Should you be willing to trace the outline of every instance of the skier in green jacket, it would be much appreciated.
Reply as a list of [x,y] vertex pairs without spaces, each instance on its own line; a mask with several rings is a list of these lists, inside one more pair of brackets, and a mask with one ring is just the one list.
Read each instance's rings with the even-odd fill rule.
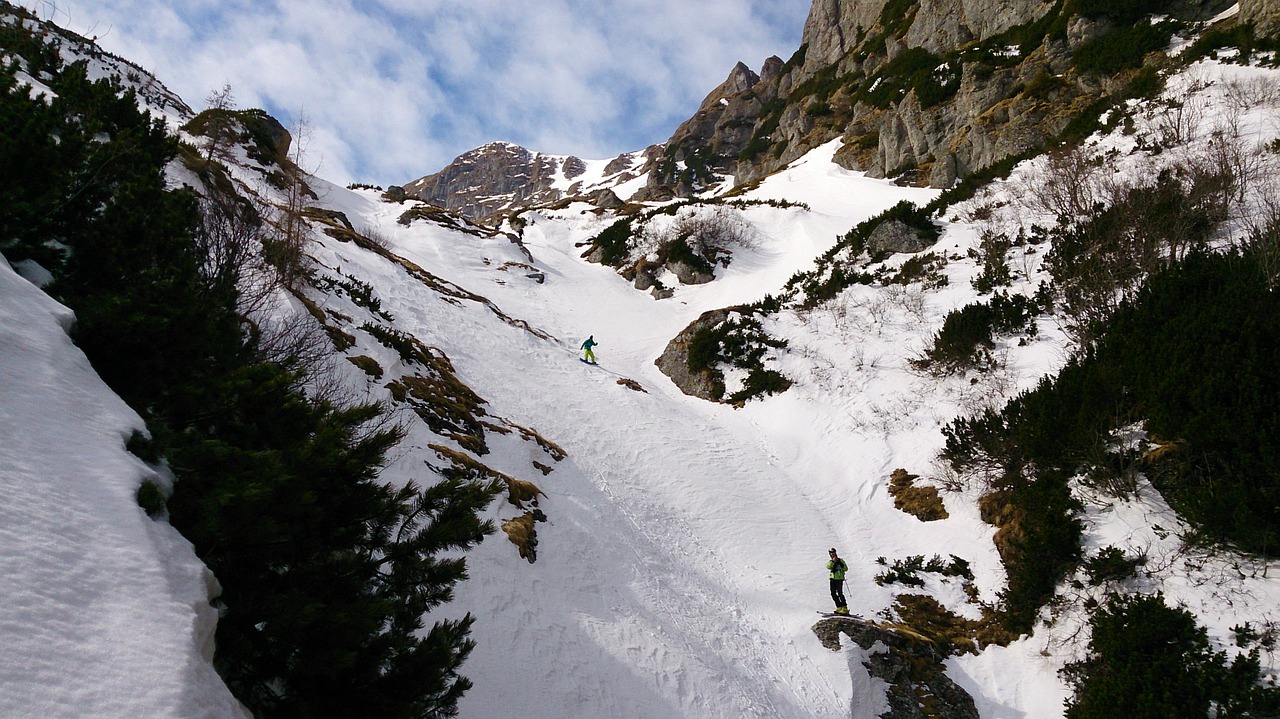
[[846,599],[843,592],[843,587],[847,565],[843,559],[839,557],[835,548],[830,548],[829,553],[829,560],[826,565],[830,579],[830,591],[832,598],[836,605],[835,614],[849,614]]
[[590,336],[582,343],[581,348],[584,354],[583,359],[585,361],[592,364],[596,364],[595,356],[592,348],[600,343],[594,342],[593,335]]

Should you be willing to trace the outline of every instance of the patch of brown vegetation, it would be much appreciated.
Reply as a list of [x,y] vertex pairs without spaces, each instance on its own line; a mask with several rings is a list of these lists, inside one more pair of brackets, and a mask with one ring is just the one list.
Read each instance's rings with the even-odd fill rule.
[[536,560],[537,539],[535,525],[535,518],[533,512],[528,512],[518,517],[503,521],[501,526],[511,542],[517,546],[520,556],[533,564]]
[[346,359],[359,368],[375,380],[379,379],[383,376],[384,372],[381,366],[372,357],[362,355],[358,356],[350,356]]
[[318,322],[338,352],[343,352],[356,345],[356,338],[352,335],[327,323],[328,317],[324,311],[313,301],[298,291],[292,291],[293,295]]
[[908,473],[905,469],[897,468],[891,475],[887,492],[894,498],[894,507],[916,517],[922,521],[934,521],[948,518],[949,516],[936,487],[928,486],[917,487],[912,483],[920,477]]
[[1026,535],[1022,527],[1026,514],[1010,501],[1010,491],[1000,490],[983,495],[979,500],[978,506],[982,520],[998,528],[992,540],[1004,564],[1008,566],[1017,560],[1016,542]]
[[525,427],[504,419],[504,423],[518,432],[524,440],[534,442],[549,456],[557,463],[567,457],[567,452],[555,443],[547,439],[531,428]]
[[1149,467],[1158,464],[1172,454],[1175,454],[1188,447],[1188,443],[1184,440],[1180,439],[1168,441],[1163,441],[1157,437],[1152,437],[1155,446],[1143,453],[1141,460],[1143,465]]
[[897,631],[907,631],[913,636],[927,640],[946,655],[975,654],[993,643],[1004,647],[1019,635],[1006,631],[1001,624],[999,614],[989,608],[983,607],[983,619],[977,621],[958,616],[929,595],[902,594],[896,596],[890,611],[896,620],[885,625]]
[[385,385],[396,402],[410,405],[432,430],[456,441],[465,448],[481,456],[488,453],[483,427],[478,417],[485,414],[483,407],[484,401],[451,373],[432,373],[431,377],[418,374],[403,376]]
[[531,482],[521,480],[491,468],[466,454],[441,445],[429,444],[429,448],[436,452],[441,458],[447,459],[456,467],[460,468],[471,476],[487,477],[504,485],[507,489],[507,501],[520,509],[526,509],[525,501],[537,508],[539,496],[547,496],[539,487]]
[[647,393],[643,386],[631,379],[627,378],[619,378],[616,383],[634,391],[638,391],[643,393]]
[[530,482],[513,478],[507,476],[508,494],[508,502],[523,510],[524,502],[528,502],[533,506],[538,506],[538,496],[546,496],[544,492],[534,484]]

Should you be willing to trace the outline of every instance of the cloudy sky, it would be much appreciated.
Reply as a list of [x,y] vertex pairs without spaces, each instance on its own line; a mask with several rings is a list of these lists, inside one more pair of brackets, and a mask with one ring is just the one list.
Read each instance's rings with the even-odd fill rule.
[[664,141],[740,60],[757,71],[770,54],[787,59],[798,47],[811,0],[288,0],[21,0],[23,4],[147,68],[198,110],[211,92],[230,82],[238,107],[263,107],[288,125],[302,112],[312,127],[308,162],[333,181],[399,184],[435,171],[462,152],[493,140],[507,140],[540,151],[599,159]]

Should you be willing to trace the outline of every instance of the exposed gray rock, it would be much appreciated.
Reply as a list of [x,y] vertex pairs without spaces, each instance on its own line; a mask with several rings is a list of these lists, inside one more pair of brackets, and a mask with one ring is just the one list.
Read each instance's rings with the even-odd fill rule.
[[1280,5],[1273,0],[1240,0],[1240,21],[1245,23],[1252,22],[1258,34],[1264,37],[1280,36]]
[[760,82],[760,77],[739,61],[725,81],[706,96],[694,115],[679,126],[665,145],[665,150],[659,158],[649,158],[650,175],[647,188],[652,194],[665,187],[672,196],[688,196],[691,188],[683,186],[673,186],[678,163],[688,160],[691,154],[700,150],[708,150],[713,169],[722,172],[733,171],[728,159],[736,157],[751,139],[753,127],[762,108],[762,102],[753,101],[752,89]]
[[597,207],[607,209],[611,209],[623,206],[625,203],[613,190],[606,188],[596,193],[592,198],[592,204]]
[[873,230],[867,241],[868,251],[873,257],[885,253],[913,253],[922,251],[931,245],[930,241],[922,237],[918,230],[898,220],[890,220],[882,223]]
[[439,172],[418,179],[403,186],[408,194],[424,201],[477,219],[522,203],[527,204],[558,199],[560,194],[550,187],[558,166],[554,160],[509,143],[494,142],[462,154]]
[[847,636],[866,652],[867,657],[863,664],[871,675],[889,684],[887,695],[890,710],[880,715],[882,719],[922,719],[926,717],[946,719],[980,719],[972,697],[946,675],[943,663],[946,658],[928,639],[881,627],[869,622],[850,619],[825,619],[814,625],[813,631],[826,648],[837,652],[841,649],[840,635]]
[[464,153],[438,172],[418,179],[403,186],[407,195],[461,214],[473,220],[483,220],[516,208],[554,202],[567,196],[553,186],[560,174],[571,179],[582,175],[587,169],[585,162],[576,157],[561,157],[532,152],[513,143],[495,142]]
[[665,202],[674,199],[675,195],[669,186],[661,185],[657,186],[647,186],[637,191],[632,197],[633,201],[646,202]]
[[571,179],[575,178],[585,173],[587,167],[584,161],[577,157],[573,156],[568,156],[563,162],[561,169],[565,177]]
[[403,187],[395,185],[390,185],[383,194],[382,198],[388,202],[401,203],[407,199],[407,193]]
[[782,59],[775,55],[766,59],[759,74],[759,80],[762,82],[769,82],[776,81],[781,74],[784,63]]
[[647,270],[638,270],[634,278],[633,285],[635,289],[642,291],[646,291],[655,286],[655,279],[651,272]]
[[664,267],[675,275],[683,285],[695,285],[708,283],[714,280],[714,274],[693,266],[683,261],[669,261]]
[[838,63],[869,30],[877,25],[887,0],[815,0],[805,24],[802,34],[802,44],[807,46],[804,67],[820,69]]
[[951,153],[945,153],[935,161],[932,167],[929,179],[929,186],[939,188],[951,188],[960,177],[959,166],[955,155]]
[[[655,361],[655,365],[685,394],[710,401],[719,401],[724,393],[724,382],[719,373],[711,370],[690,371],[688,367],[688,352],[691,341],[698,331],[704,328],[718,325],[725,321],[734,309],[712,310],[704,313],[678,334],[668,343],[661,356]],[[658,290],[655,286],[655,298]]]
[[605,168],[604,172],[607,176],[631,169],[635,163],[635,159],[631,153],[624,153],[614,158]]
[[905,38],[908,47],[922,47],[937,54],[959,47],[972,40],[989,38],[1013,27],[1033,21],[1041,17],[1051,9],[1054,3],[1041,0],[922,0]]

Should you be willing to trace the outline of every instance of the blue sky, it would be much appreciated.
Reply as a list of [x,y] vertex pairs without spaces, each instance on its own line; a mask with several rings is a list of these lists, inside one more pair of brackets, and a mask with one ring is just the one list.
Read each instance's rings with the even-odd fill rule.
[[141,64],[198,110],[210,92],[229,82],[240,107],[263,107],[288,125],[302,112],[310,123],[309,160],[321,175],[340,182],[402,183],[439,169],[458,154],[489,141],[504,140],[547,152],[602,159],[665,140],[739,60],[757,70],[770,54],[787,59],[798,47],[811,0],[286,0],[25,0],[22,4],[86,36],[96,36],[105,48]]

